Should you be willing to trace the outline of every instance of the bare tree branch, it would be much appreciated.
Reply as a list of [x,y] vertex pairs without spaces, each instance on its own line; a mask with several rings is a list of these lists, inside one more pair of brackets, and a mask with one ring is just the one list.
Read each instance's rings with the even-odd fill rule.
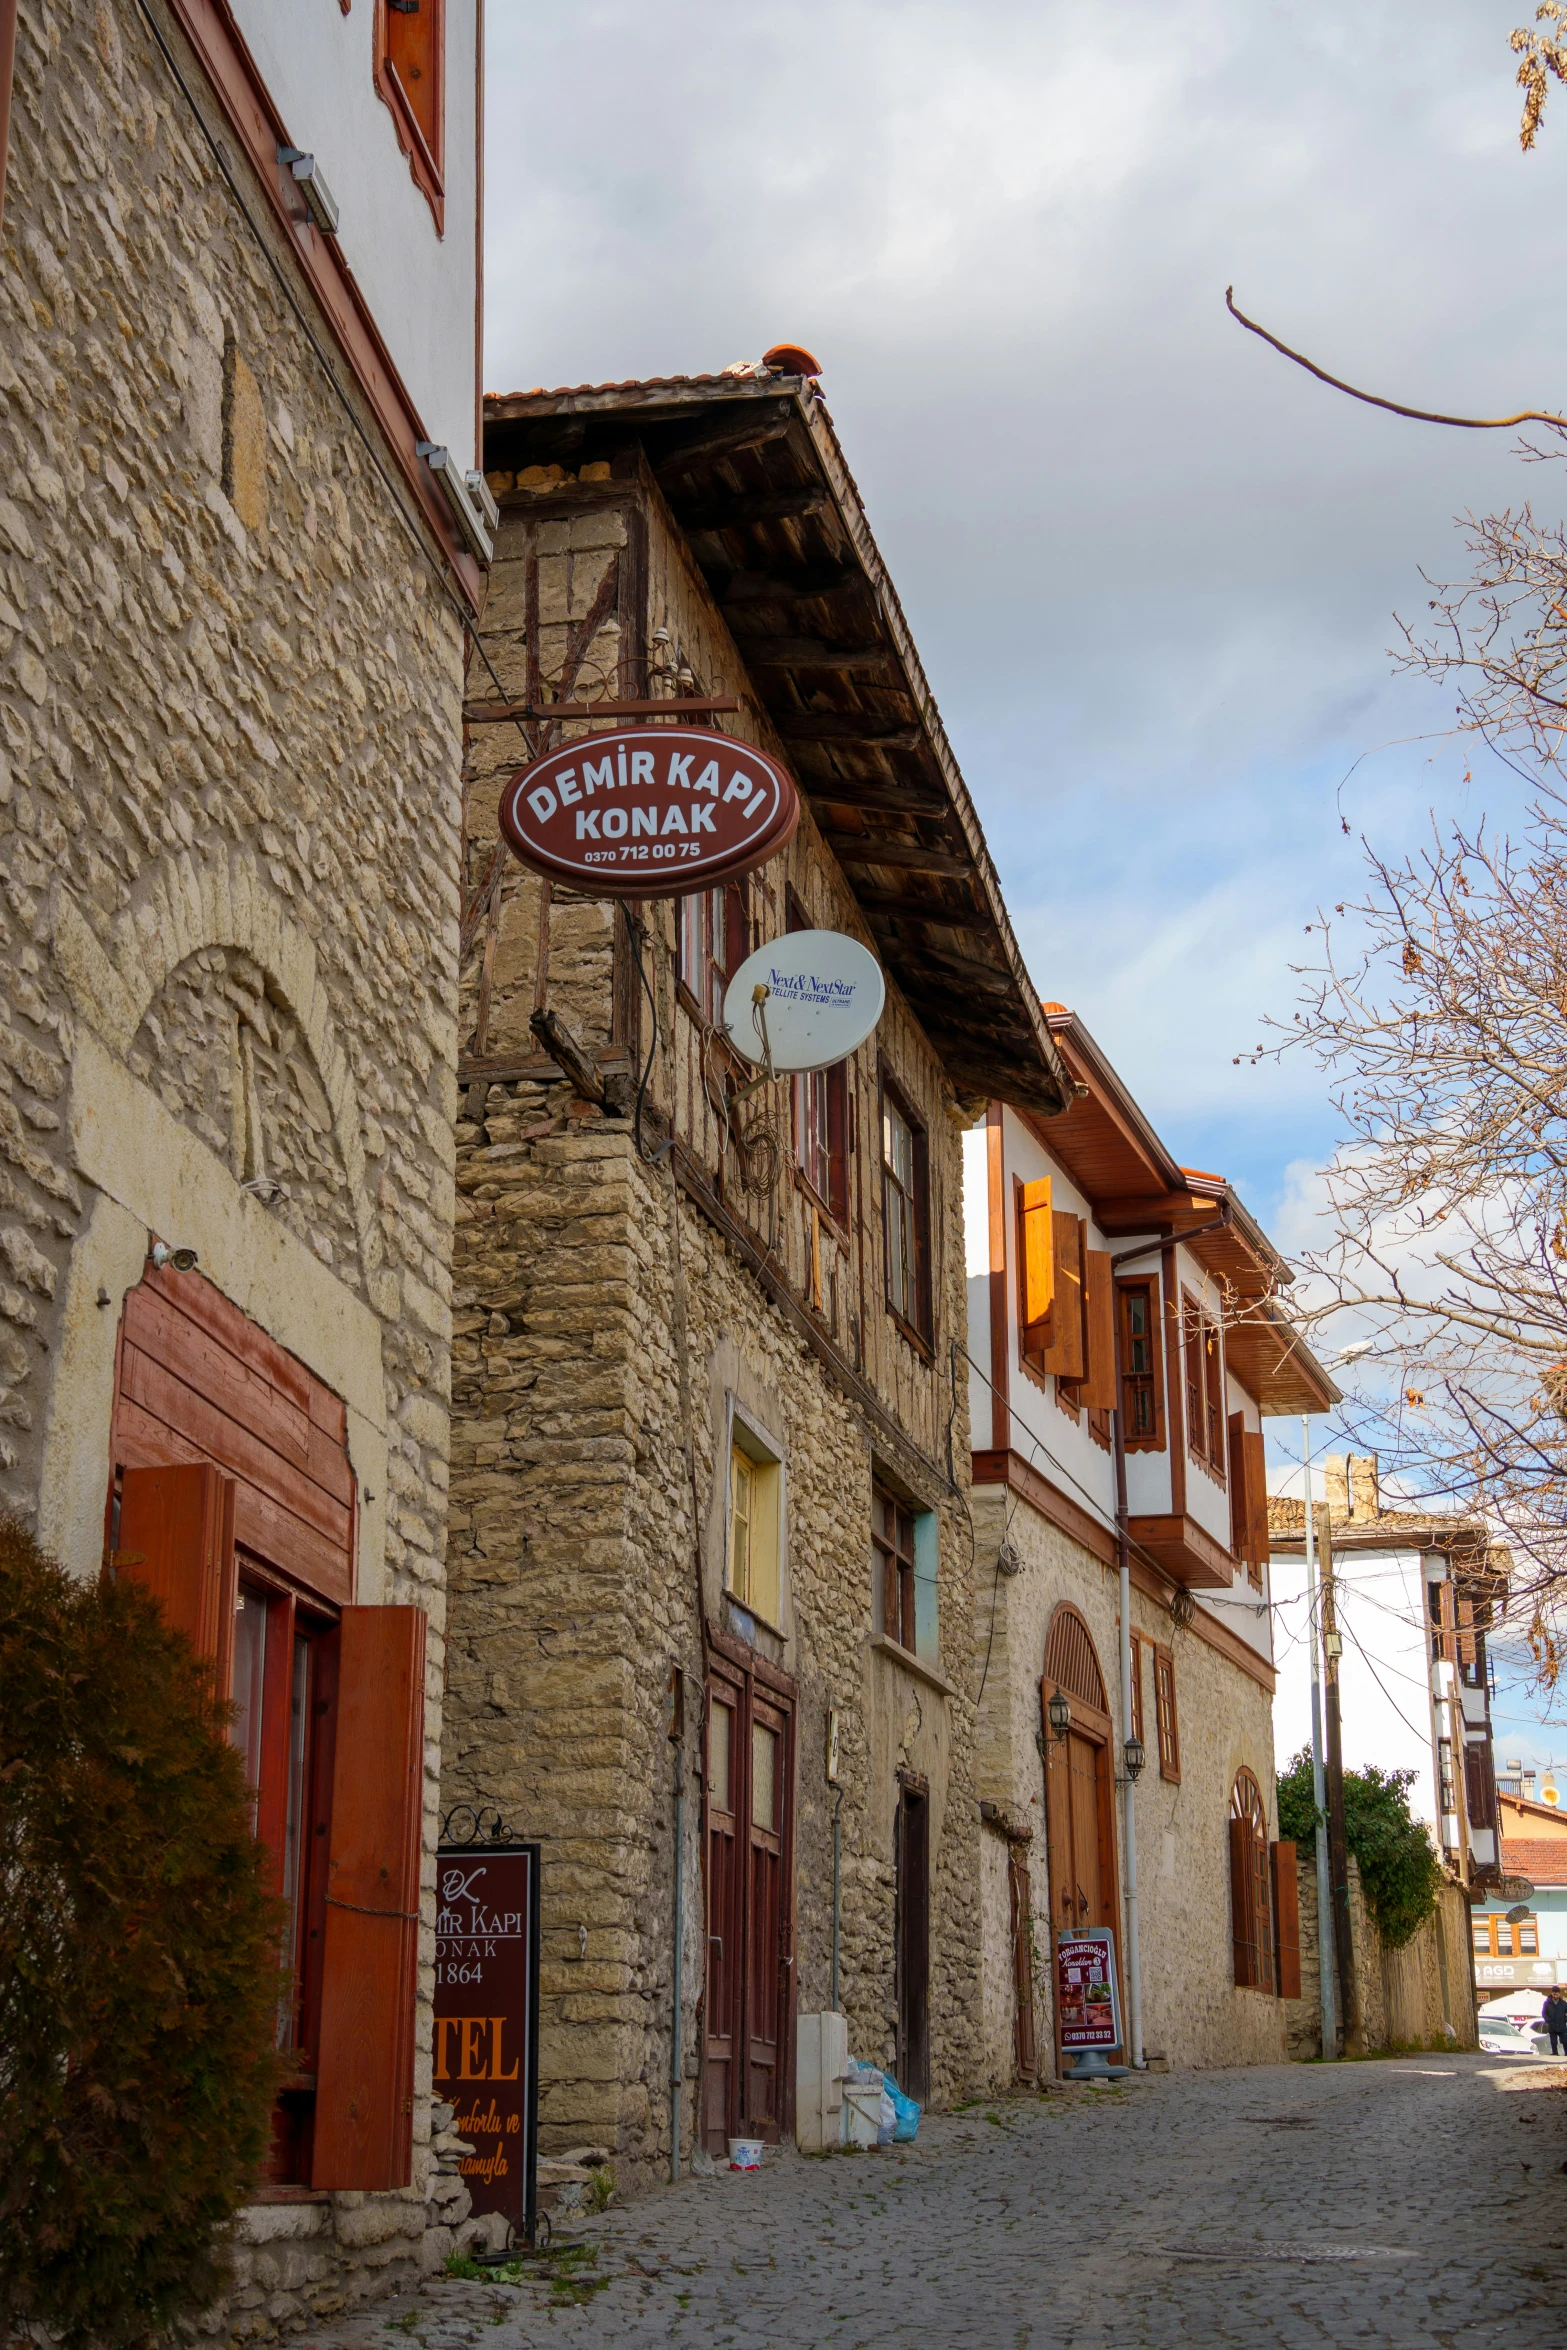
[[[1531,421],[1567,430],[1567,417],[1536,411],[1526,411],[1496,419],[1477,419],[1421,410],[1359,389],[1335,377],[1241,312],[1233,301],[1233,287],[1226,288],[1226,307],[1238,323],[1322,382],[1359,401],[1410,419],[1463,429],[1508,429]],[[1547,0],[1547,5],[1555,7],[1557,0]],[[1567,9],[1567,0],[1560,2]]]

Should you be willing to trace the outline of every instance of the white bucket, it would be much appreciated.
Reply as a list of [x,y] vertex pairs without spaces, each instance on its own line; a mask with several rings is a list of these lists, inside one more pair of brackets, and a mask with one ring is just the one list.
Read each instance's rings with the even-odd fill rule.
[[763,2145],[761,2141],[741,2138],[730,2138],[728,2144],[731,2171],[759,2171],[762,2166]]
[[874,2082],[862,2086],[852,2080],[846,2082],[843,2090],[844,2144],[863,2148],[875,2146],[880,2126],[880,2109],[883,2092],[879,2076]]

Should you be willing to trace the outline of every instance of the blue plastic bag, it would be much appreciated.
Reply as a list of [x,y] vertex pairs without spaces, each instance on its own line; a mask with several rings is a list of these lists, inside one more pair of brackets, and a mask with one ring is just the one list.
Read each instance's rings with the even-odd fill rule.
[[882,2077],[884,2089],[891,2099],[896,2113],[896,2121],[893,2133],[893,2143],[907,2143],[915,2140],[922,2108],[918,2103],[904,2095],[891,2075],[885,2072]]

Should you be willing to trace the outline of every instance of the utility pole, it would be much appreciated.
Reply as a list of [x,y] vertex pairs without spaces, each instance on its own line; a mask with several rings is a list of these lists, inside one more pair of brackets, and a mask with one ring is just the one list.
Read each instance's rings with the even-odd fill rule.
[[1318,1961],[1322,2054],[1325,2061],[1338,2056],[1337,1997],[1335,1983],[1335,1954],[1338,1938],[1334,1930],[1331,1872],[1326,1804],[1321,1676],[1321,1627],[1315,1558],[1315,1530],[1312,1483],[1310,1418],[1302,1415],[1305,1516],[1305,1556],[1308,1603],[1313,1791],[1316,1818],[1314,1834],[1318,1933]]
[[1363,2053],[1363,2035],[1350,1925],[1347,1829],[1344,1796],[1339,1679],[1341,1639],[1337,1629],[1330,1507],[1325,1503],[1315,1506],[1316,1545],[1321,1572],[1322,1630],[1325,1673],[1326,1751],[1326,1783],[1329,1852],[1332,1880],[1332,1911],[1346,2055]]

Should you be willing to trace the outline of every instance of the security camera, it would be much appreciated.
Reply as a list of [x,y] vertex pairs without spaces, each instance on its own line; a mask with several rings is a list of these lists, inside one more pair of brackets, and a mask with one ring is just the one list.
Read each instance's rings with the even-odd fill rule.
[[150,1251],[150,1260],[156,1270],[170,1268],[182,1274],[194,1269],[198,1262],[197,1252],[191,1247],[171,1248],[160,1240],[154,1242]]

